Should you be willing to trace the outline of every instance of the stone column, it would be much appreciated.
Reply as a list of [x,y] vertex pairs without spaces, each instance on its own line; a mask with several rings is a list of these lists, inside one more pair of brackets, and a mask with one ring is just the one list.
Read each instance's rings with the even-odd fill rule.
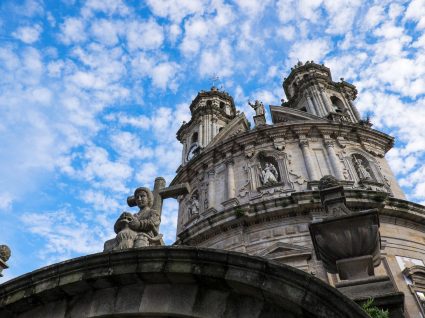
[[208,137],[207,130],[208,132],[207,125],[206,116],[203,116],[202,120],[203,122],[203,129],[204,141],[204,145],[205,147],[208,143]]
[[307,140],[308,139],[300,139],[300,144],[299,144],[302,151],[303,157],[305,162],[306,168],[310,181],[314,181],[319,179],[316,174],[315,168],[313,163],[313,159],[309,148],[309,144]]
[[234,170],[234,163],[232,159],[229,159],[226,163],[227,168],[226,172],[227,172],[226,176],[227,190],[227,199],[230,199],[235,197],[235,189]]
[[213,117],[212,122],[212,138],[214,138],[217,134],[217,118],[215,117]]
[[348,102],[351,107],[352,111],[354,114],[354,115],[358,122],[359,121],[361,120],[361,116],[355,105],[352,102],[352,101],[347,98]]
[[200,146],[202,147],[204,144],[203,137],[204,139],[203,128],[202,120],[200,120],[198,124],[199,125],[198,132],[198,141]]
[[334,111],[332,106],[329,104],[329,100],[325,94],[324,95],[324,90],[323,88],[319,88],[320,94],[324,104],[328,112],[332,112]]
[[216,171],[212,170],[208,172],[208,208],[212,208],[214,207],[215,199],[215,172]]
[[310,95],[308,94],[306,94],[307,103],[310,111],[313,115],[318,115],[313,103]]
[[313,99],[312,99],[316,106],[316,111],[317,109],[318,116],[322,116],[322,117],[326,115],[325,112],[325,110],[322,102],[317,93],[317,92],[315,88],[313,88],[312,93],[312,95]]
[[187,149],[186,141],[184,141],[182,145],[183,145],[182,156],[182,164],[185,163],[185,160]]
[[339,180],[344,180],[344,178],[340,164],[334,148],[334,141],[329,139],[325,139],[324,141],[328,156],[330,160],[334,176]]

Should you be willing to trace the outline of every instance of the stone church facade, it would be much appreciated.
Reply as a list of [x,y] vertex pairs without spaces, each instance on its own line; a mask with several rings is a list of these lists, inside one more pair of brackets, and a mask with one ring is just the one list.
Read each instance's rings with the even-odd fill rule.
[[[377,307],[389,310],[390,317],[425,317],[425,207],[407,200],[385,158],[395,141],[391,136],[373,129],[370,121],[362,119],[353,103],[357,94],[356,88],[342,79],[338,82],[333,82],[329,68],[312,62],[296,64],[282,84],[288,101],[269,108],[272,123],[267,123],[263,104],[259,101],[250,104],[256,111],[253,128],[244,114],[237,111],[232,96],[214,87],[199,93],[190,105],[191,119],[178,130],[177,138],[182,144],[181,164],[174,179],[168,187],[155,187],[149,211],[160,211],[162,199],[173,197],[180,202],[175,247],[152,246],[120,250],[118,242],[109,242],[103,253],[54,265],[3,284],[0,293],[0,313],[6,317],[44,317],[50,311],[52,317],[122,317],[134,315],[144,316],[221,317],[367,317],[358,305],[372,297]],[[136,237],[137,231],[126,228],[127,237]]]

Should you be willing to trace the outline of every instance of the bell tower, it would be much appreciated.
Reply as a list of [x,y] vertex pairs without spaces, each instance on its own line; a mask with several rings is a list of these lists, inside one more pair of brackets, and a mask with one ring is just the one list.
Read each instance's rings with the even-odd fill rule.
[[177,139],[183,144],[182,157],[182,165],[184,165],[201,152],[228,123],[236,117],[236,110],[233,99],[229,94],[213,86],[209,91],[200,91],[190,105],[190,109],[192,117],[188,123],[184,122],[177,133]]
[[352,102],[355,100],[357,93],[355,86],[345,81],[341,78],[341,82],[334,82],[332,79],[330,69],[323,65],[316,64],[312,61],[308,61],[304,64],[300,61],[291,69],[291,73],[283,82],[283,88],[288,99],[282,106],[285,106],[306,112],[316,116],[336,121],[342,121],[356,123],[361,121],[360,114]]

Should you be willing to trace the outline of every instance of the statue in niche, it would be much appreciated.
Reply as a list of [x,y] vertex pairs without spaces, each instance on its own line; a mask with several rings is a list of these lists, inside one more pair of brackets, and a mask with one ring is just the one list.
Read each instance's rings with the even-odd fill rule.
[[265,115],[265,111],[263,103],[256,99],[253,105],[249,100],[248,103],[255,111],[256,112],[256,116]]
[[194,193],[188,203],[187,207],[189,215],[190,218],[199,214],[199,204],[198,195],[195,193]]
[[264,186],[272,185],[278,183],[278,172],[276,168],[273,163],[266,162],[261,172],[261,181]]
[[152,193],[149,188],[143,187],[135,189],[134,196],[128,199],[134,201],[135,204],[133,205],[128,201],[130,206],[137,205],[139,208],[139,212],[133,214],[129,212],[123,212],[115,223],[114,230],[116,234],[116,238],[105,242],[104,251],[117,250],[142,247],[153,245],[159,245],[162,237],[159,233],[160,217],[160,213],[152,208],[154,198]]
[[356,157],[358,156],[353,156],[353,160],[354,166],[358,175],[360,180],[372,180],[372,178],[369,168],[362,158]]

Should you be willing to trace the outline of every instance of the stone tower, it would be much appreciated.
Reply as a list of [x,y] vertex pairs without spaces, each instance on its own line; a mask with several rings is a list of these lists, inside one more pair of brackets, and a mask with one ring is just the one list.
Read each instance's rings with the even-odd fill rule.
[[195,156],[213,140],[229,122],[233,120],[236,116],[236,111],[233,99],[231,96],[224,92],[219,91],[216,87],[212,87],[210,91],[201,91],[193,101],[190,106],[192,117],[188,123],[184,123],[177,133],[177,139],[183,144],[182,157],[182,164],[184,165]]

